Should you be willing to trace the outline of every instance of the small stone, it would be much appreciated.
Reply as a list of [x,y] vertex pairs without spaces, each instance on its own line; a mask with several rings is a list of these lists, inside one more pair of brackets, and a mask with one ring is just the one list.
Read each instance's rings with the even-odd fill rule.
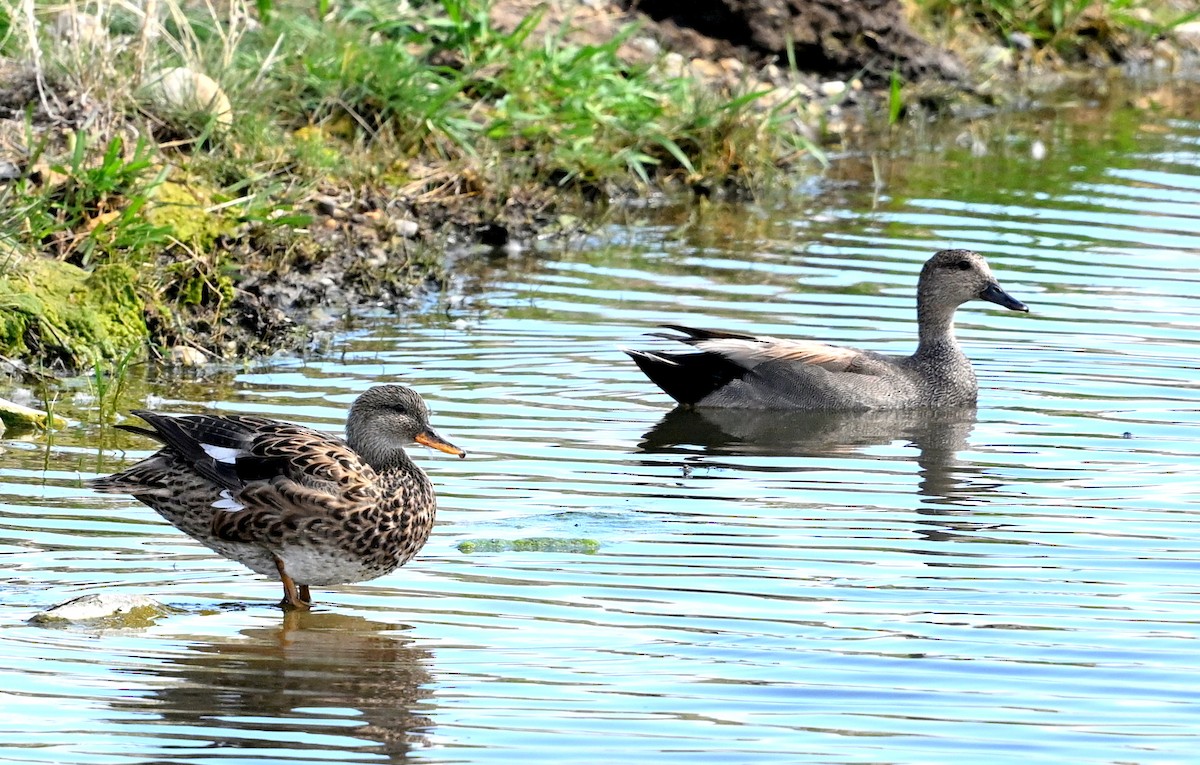
[[1027,51],[1033,49],[1035,42],[1031,35],[1023,32],[1015,31],[1008,35],[1007,40],[1011,47],[1015,48],[1022,51]]
[[680,53],[672,52],[666,55],[662,60],[660,66],[665,75],[669,77],[681,77],[685,74],[687,66],[685,58]]
[[1197,20],[1178,25],[1171,30],[1171,34],[1182,44],[1194,50],[1200,50],[1200,20]]
[[696,58],[691,61],[689,66],[694,76],[700,79],[707,81],[715,80],[723,77],[723,71],[721,67],[715,63],[702,58]]
[[207,355],[199,349],[191,346],[182,345],[178,345],[171,348],[170,353],[171,362],[176,365],[184,367],[197,367],[205,365],[208,361]]
[[1012,49],[1001,45],[991,45],[986,49],[982,58],[984,67],[988,69],[993,69],[1001,67],[1012,67],[1014,58]]
[[315,204],[317,211],[321,214],[331,216],[336,215],[339,209],[337,201],[335,197],[322,195],[315,198]]
[[410,239],[416,237],[419,232],[419,226],[417,222],[406,219],[401,219],[393,221],[393,226],[395,233],[404,238]]
[[822,94],[827,97],[835,97],[844,93],[847,89],[847,85],[844,81],[827,81],[820,84],[819,89]]
[[84,621],[102,619],[116,621],[116,626],[131,627],[140,627],[149,626],[155,618],[166,614],[170,610],[159,602],[144,596],[101,593],[83,596],[52,607],[36,614],[28,621],[37,624]]
[[233,117],[232,108],[228,98],[215,80],[202,73],[196,72],[186,67],[174,67],[157,73],[149,78],[151,100],[159,106],[170,110],[206,112],[213,116],[217,124],[226,127],[232,125]]
[[338,220],[332,217],[323,219],[322,226],[327,229],[336,229],[340,225]]

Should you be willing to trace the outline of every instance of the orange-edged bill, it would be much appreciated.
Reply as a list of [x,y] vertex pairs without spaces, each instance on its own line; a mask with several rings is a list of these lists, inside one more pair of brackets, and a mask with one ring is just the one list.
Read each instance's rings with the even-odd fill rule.
[[463,458],[466,456],[466,452],[458,447],[453,445],[445,440],[431,429],[426,429],[416,435],[414,440],[419,444],[450,454]]

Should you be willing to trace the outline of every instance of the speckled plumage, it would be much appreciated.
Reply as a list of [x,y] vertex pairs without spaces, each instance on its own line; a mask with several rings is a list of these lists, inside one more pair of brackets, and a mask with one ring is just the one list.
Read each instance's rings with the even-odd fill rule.
[[417,393],[401,385],[373,387],[356,400],[347,419],[347,441],[306,427],[261,417],[238,415],[168,415],[144,411],[134,412],[151,427],[120,426],[162,442],[159,452],[121,472],[94,480],[92,486],[100,492],[131,494],[195,540],[261,574],[278,576],[284,584],[286,606],[308,608],[308,587],[363,581],[385,575],[409,561],[424,545],[432,529],[436,507],[433,487],[426,474],[409,459],[403,447],[415,441],[463,457],[464,453],[428,428],[428,409]]
[[698,353],[670,353],[634,350],[626,351],[651,380],[684,406],[757,409],[860,410],[907,409],[971,406],[977,399],[977,380],[954,335],[954,313],[961,304],[973,299],[983,299],[1014,310],[1028,311],[1026,306],[1002,290],[982,255],[968,250],[940,250],[922,268],[917,293],[919,344],[912,356],[898,357],[806,340],[794,340],[668,325],[681,335],[661,335],[693,347]]

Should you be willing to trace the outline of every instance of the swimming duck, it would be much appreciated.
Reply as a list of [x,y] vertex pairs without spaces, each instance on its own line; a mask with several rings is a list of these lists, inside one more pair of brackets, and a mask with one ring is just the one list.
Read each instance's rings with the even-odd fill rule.
[[911,356],[898,357],[808,340],[794,340],[672,325],[664,327],[681,334],[657,334],[693,347],[699,352],[677,353],[625,350],[653,382],[683,406],[759,409],[858,410],[903,409],[973,405],[977,397],[977,382],[970,363],[959,347],[954,334],[954,313],[962,303],[979,298],[1016,311],[1028,311],[1027,306],[1002,290],[983,256],[970,250],[940,250],[923,265],[917,288],[918,348]]
[[241,563],[260,574],[279,577],[285,593],[280,605],[286,609],[310,609],[310,587],[366,581],[389,573],[410,560],[427,541],[434,522],[435,498],[431,480],[408,456],[403,447],[415,442],[462,458],[466,452],[446,441],[429,427],[429,410],[415,390],[397,384],[369,388],[354,401],[348,416],[345,440],[307,427],[258,416],[133,412],[150,426],[118,425],[122,429],[147,436],[164,445],[158,452],[123,471],[93,480],[91,486],[99,492],[129,494],[158,512],[174,526],[221,555]]

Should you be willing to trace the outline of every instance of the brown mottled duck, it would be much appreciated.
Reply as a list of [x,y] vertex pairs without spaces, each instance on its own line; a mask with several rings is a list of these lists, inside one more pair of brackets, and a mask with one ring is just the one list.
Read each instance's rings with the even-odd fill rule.
[[162,443],[161,450],[123,471],[91,481],[97,492],[130,494],[159,513],[174,526],[221,555],[283,582],[283,608],[310,609],[310,587],[359,582],[384,576],[410,560],[426,543],[433,525],[436,507],[433,484],[403,449],[414,442],[463,458],[466,452],[444,440],[429,427],[429,410],[417,392],[399,384],[371,387],[354,401],[348,416],[345,440],[304,426],[257,416],[133,412],[150,426],[118,425]]

